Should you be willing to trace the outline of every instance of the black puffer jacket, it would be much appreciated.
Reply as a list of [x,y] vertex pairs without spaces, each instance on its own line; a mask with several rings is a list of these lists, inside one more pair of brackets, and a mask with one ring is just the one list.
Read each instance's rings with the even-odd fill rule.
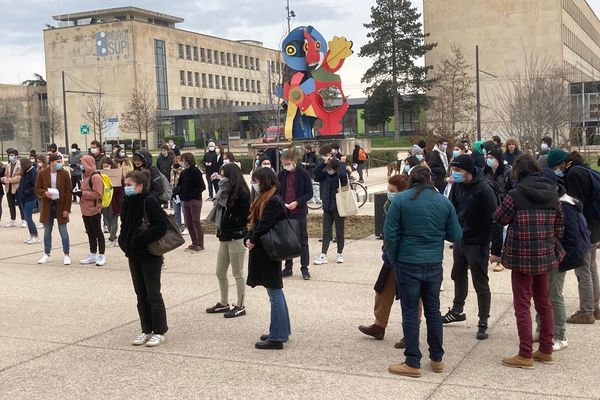
[[589,228],[591,232],[591,242],[596,243],[600,241],[600,219],[594,218],[593,214],[594,190],[590,175],[589,169],[590,167],[582,163],[576,163],[574,162],[567,171],[565,179],[567,192],[569,195],[574,197],[583,203],[583,214],[585,217]]
[[141,151],[134,153],[133,157],[138,156],[142,159],[143,163],[142,168],[134,167],[135,170],[148,170],[150,174],[150,183],[149,194],[153,196],[158,199],[164,192],[164,188],[162,183],[161,174],[157,167],[152,165],[153,159],[151,154],[147,151]]
[[494,172],[490,166],[486,166],[483,171],[484,175],[488,180],[491,184],[494,190],[498,195],[501,202],[504,197],[513,187],[512,179],[511,177],[512,167],[510,165],[502,163],[498,167],[494,174]]

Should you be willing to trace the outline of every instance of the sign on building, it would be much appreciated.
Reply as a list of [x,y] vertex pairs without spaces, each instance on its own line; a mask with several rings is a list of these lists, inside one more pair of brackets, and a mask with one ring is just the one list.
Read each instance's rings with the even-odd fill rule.
[[129,31],[125,28],[124,30],[112,31],[106,31],[96,32],[95,36],[96,38],[96,55],[100,57],[119,55],[123,55],[128,53],[129,43]]

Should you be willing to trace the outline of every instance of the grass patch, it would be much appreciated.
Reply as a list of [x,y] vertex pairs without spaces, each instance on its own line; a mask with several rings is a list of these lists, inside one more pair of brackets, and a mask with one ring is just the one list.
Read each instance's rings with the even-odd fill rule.
[[393,138],[395,137],[381,136],[364,136],[361,138],[367,138],[371,139],[371,147],[375,149],[376,148],[389,148],[412,147],[411,138],[406,136],[402,136],[398,141]]
[[[374,234],[374,216],[352,216],[346,218],[345,225],[345,239],[352,240],[362,239]],[[318,213],[308,215],[308,232],[310,238],[321,238],[322,234],[322,214]],[[216,229],[214,225],[202,219],[202,226],[205,235],[216,235]]]

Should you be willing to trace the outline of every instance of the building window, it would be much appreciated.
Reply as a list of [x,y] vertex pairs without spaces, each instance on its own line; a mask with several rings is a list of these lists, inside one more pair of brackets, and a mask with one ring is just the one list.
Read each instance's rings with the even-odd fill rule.
[[235,106],[238,107],[239,105],[239,101],[235,101]]
[[254,70],[254,58],[252,57],[250,57],[250,69],[253,70]]
[[178,44],[178,50],[179,58],[182,59],[184,58],[184,48],[183,44]]
[[220,89],[220,79],[219,75],[215,75],[215,87],[216,89]]
[[258,58],[255,58],[255,66],[257,71],[260,71],[260,62]]
[[207,77],[206,73],[202,73],[202,87],[205,88],[207,87]]
[[222,102],[219,98],[218,100],[217,98],[216,103],[217,108],[221,108],[222,104]]
[[261,93],[261,81],[257,80],[256,83],[256,89],[257,93]]
[[185,46],[186,50],[186,59],[191,60],[191,46],[189,45],[187,45]]
[[201,98],[196,98],[196,108],[200,108],[201,106]]
[[195,73],[195,86],[199,87],[200,85],[200,73],[196,72]]
[[226,65],[225,57],[225,53],[224,52],[220,52],[220,55],[221,65]]
[[279,74],[281,71],[281,67],[280,63],[276,63],[276,72]]
[[239,55],[239,59],[238,62],[239,68],[244,68],[243,63],[243,56],[241,55]]
[[238,58],[237,54],[232,54],[233,62],[233,67],[238,67]]
[[201,62],[206,62],[205,55],[205,50],[204,48],[200,48],[200,58]]
[[254,92],[256,91],[255,84],[255,80],[251,80],[251,91]]
[[191,109],[195,108],[194,99],[193,97],[189,97],[189,108]]
[[210,108],[214,108],[215,106],[215,104],[214,99],[210,99]]
[[219,52],[216,50],[213,51],[213,56],[214,64],[218,64],[219,62]]
[[250,92],[250,80],[248,79],[246,79],[246,91],[249,92]]
[[208,63],[212,63],[212,51],[209,49],[205,50],[207,51],[207,61]]
[[208,99],[204,99],[206,98],[202,99],[202,104],[204,109],[207,109],[208,107]]
[[240,91],[244,91],[244,79],[242,78],[240,78]]
[[157,98],[157,108],[161,110],[166,110],[169,108],[168,101],[168,91],[167,74],[166,51],[165,42],[161,40],[155,40],[155,62],[156,76]]
[[270,69],[271,73],[274,73],[275,71],[275,63],[276,62],[272,61],[270,63]]
[[186,97],[181,97],[181,107],[182,109],[186,109]]
[[180,71],[180,83],[181,85],[185,85],[185,71],[181,70]]
[[190,71],[188,71],[187,74],[187,80],[188,86],[193,86],[192,72]]
[[234,90],[237,91],[239,90],[238,82],[238,78],[234,78]]
[[194,61],[199,61],[198,47],[194,46],[193,49],[193,57]]
[[227,90],[226,79],[225,75],[220,78],[222,79],[222,82],[221,86],[223,90]]
[[226,58],[227,56],[227,66],[231,66],[231,53],[227,53]]
[[249,63],[248,56],[244,56],[244,67],[245,69],[249,69]]
[[271,91],[272,89],[271,95],[274,96],[275,96],[276,90],[276,83],[272,83]]
[[232,90],[232,78],[230,77],[227,78],[228,84],[227,86],[229,90]]
[[214,75],[210,74],[208,76],[208,82],[209,88],[213,88],[213,76]]

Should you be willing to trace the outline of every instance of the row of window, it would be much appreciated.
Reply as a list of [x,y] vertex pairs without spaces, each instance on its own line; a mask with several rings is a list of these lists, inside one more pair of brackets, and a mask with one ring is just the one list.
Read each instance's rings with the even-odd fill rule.
[[587,46],[569,29],[563,24],[562,27],[563,44],[565,45],[582,58],[589,63],[597,70],[600,70],[600,58]]
[[236,101],[230,100],[212,99],[188,97],[181,97],[181,109],[198,109],[202,108],[206,109],[213,108],[219,108],[227,106],[234,107],[256,105],[260,105],[260,102],[254,102]]
[[594,26],[582,11],[575,3],[573,0],[562,0],[562,6],[563,8],[600,48],[600,33]]
[[259,80],[236,78],[210,74],[180,70],[180,84],[183,85],[200,87],[213,89],[211,88],[226,90],[259,93],[261,93],[261,81]]

